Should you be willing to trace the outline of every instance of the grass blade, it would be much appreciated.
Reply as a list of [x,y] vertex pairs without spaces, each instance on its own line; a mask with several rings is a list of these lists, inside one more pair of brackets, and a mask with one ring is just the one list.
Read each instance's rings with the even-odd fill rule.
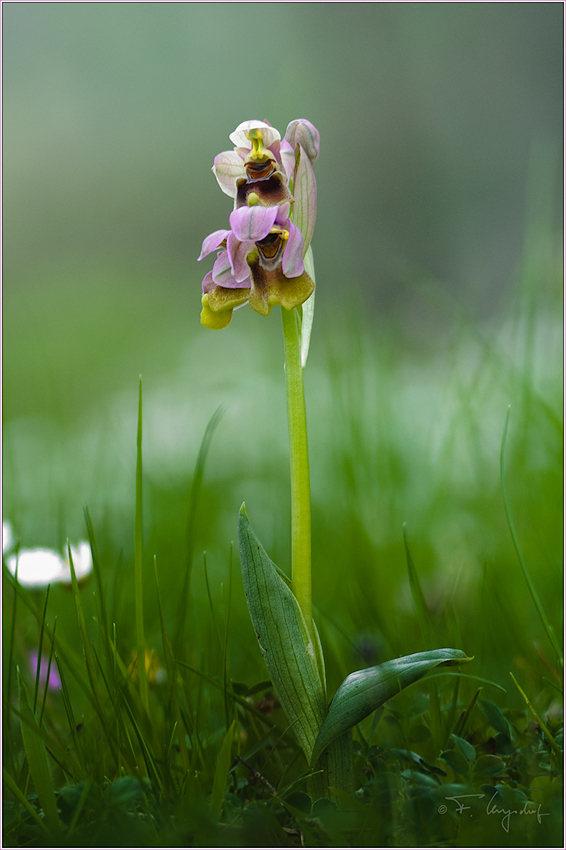
[[186,620],[195,542],[196,521],[202,486],[205,462],[213,435],[225,411],[225,407],[221,404],[213,414],[206,427],[197,458],[190,492],[189,509],[187,525],[187,544],[186,567],[179,603],[178,624],[174,642],[175,654],[177,658],[181,655],[184,639],[185,622]]
[[[406,523],[403,523],[403,534],[411,592],[417,615],[417,618],[426,650],[430,650],[434,642],[434,631],[430,614],[426,604],[419,577],[412,558],[409,547]],[[440,747],[440,741],[442,733],[442,719],[438,692],[435,682],[430,682],[430,705],[431,729],[433,737]]]
[[547,739],[556,755],[557,755],[559,759],[562,757],[562,753],[551,733],[549,732],[548,728],[535,709],[527,696],[518,683],[514,675],[510,673],[512,679],[528,707],[532,713]]
[[145,642],[143,612],[143,478],[142,455],[142,381],[140,375],[137,436],[136,487],[135,507],[134,580],[136,633],[139,685],[141,701],[147,713],[149,710],[149,698],[147,674],[145,663]]
[[49,831],[46,826],[20,789],[15,781],[6,769],[7,768],[3,768],[3,780],[16,798],[46,834],[49,835]]
[[211,814],[214,820],[218,821],[221,814],[226,782],[230,768],[231,760],[231,750],[236,721],[234,720],[227,731],[224,738],[218,758],[214,779],[210,805]]
[[84,512],[85,522],[87,530],[87,534],[91,550],[93,567],[93,571],[98,591],[99,608],[99,619],[105,633],[108,631],[108,624],[105,595],[100,568],[97,545],[93,525],[88,508],[89,507],[85,507]]
[[228,684],[228,644],[229,624],[232,589],[232,572],[233,548],[232,545],[230,550],[229,571],[228,598],[227,600],[223,645],[222,649],[223,653],[223,671],[224,693],[226,721],[226,729],[228,729],[231,713],[231,706],[233,709],[233,703],[230,704]]
[[[41,729],[44,714],[47,697],[49,689],[52,664],[54,652],[54,642],[51,641],[45,684],[39,720],[39,726]],[[57,622],[55,617],[53,628],[53,635],[55,635]]]
[[40,731],[36,720],[28,701],[23,682],[18,669],[19,699],[20,714],[22,719],[21,728],[23,742],[31,776],[40,802],[45,814],[46,822],[51,832],[56,834],[60,830],[60,826],[54,789],[45,745],[41,737]]
[[504,503],[508,526],[510,531],[514,547],[530,593],[547,635],[556,655],[561,667],[563,667],[563,657],[560,646],[553,629],[545,613],[537,591],[526,566],[516,531],[508,500],[505,481],[505,447],[511,407],[509,404],[507,412],[501,445],[500,458],[500,473]]
[[84,653],[87,672],[92,691],[93,702],[105,732],[108,732],[108,719],[105,712],[102,692],[98,680],[94,658],[91,644],[87,633],[85,620],[80,597],[80,593],[72,557],[70,542],[67,540],[67,545],[72,581],[72,586],[81,636],[83,644]]
[[177,669],[170,641],[166,631],[164,618],[158,581],[157,564],[157,560],[154,556],[154,567],[157,599],[160,622],[162,637],[162,642],[167,679],[169,690],[169,697],[172,708],[172,716],[174,719],[174,725],[171,737],[172,742],[175,729],[178,729],[178,737],[179,749],[183,766],[183,771],[187,772],[189,768],[189,759],[187,746],[185,736],[182,731],[183,726],[179,703],[177,679]]
[[46,591],[46,596],[43,610],[43,614],[40,627],[40,633],[38,646],[36,672],[33,703],[33,708],[32,710],[35,716],[39,689],[42,654],[43,639],[50,588],[48,584]]
[[428,610],[418,575],[409,548],[406,523],[403,523],[403,537],[411,592],[416,612],[419,625],[423,639],[424,647],[427,650],[431,649],[433,642],[433,630],[429,611]]

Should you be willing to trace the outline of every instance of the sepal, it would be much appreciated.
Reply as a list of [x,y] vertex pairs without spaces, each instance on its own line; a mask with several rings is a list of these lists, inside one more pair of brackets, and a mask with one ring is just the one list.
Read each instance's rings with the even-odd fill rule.
[[303,148],[299,146],[297,155],[298,159],[293,190],[295,202],[293,212],[293,220],[303,235],[303,256],[305,255],[310,245],[315,228],[317,207],[317,187],[313,167]]

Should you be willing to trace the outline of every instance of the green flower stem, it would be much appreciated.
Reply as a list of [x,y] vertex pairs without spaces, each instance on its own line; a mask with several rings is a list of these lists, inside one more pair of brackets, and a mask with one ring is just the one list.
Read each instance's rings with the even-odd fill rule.
[[287,310],[282,307],[282,316],[284,337],[286,389],[289,437],[290,447],[292,538],[292,589],[302,611],[308,631],[312,633],[311,545],[310,481],[305,401],[304,394],[303,369],[301,364],[300,321],[297,309]]
[[[282,316],[284,336],[286,388],[290,454],[291,480],[292,542],[292,589],[303,614],[308,631],[313,636],[311,566],[311,528],[310,483],[305,400],[301,352],[300,319],[296,308],[290,311],[282,308]],[[353,795],[353,760],[351,734],[349,730],[331,743],[318,762],[314,770],[323,770],[322,774],[318,773],[308,781],[308,791],[313,800],[330,796],[329,785]]]

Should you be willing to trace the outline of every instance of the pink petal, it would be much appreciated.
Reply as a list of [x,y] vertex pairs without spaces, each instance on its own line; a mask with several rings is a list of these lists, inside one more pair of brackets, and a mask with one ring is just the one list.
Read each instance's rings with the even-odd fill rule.
[[285,277],[290,278],[298,277],[304,273],[305,269],[303,259],[303,237],[299,228],[292,223],[289,223],[289,235],[283,252],[282,263],[282,270]]
[[278,210],[278,206],[265,207],[258,204],[250,207],[241,207],[230,214],[230,225],[236,238],[242,242],[256,242],[266,237],[270,231],[276,219]]
[[280,156],[288,181],[293,180],[295,161],[295,154],[293,149],[287,140],[282,140],[280,148]]
[[198,258],[198,262],[206,256],[218,248],[226,238],[231,231],[225,230],[218,230],[207,236],[203,242],[200,256]]
[[212,270],[212,274],[213,282],[219,286],[226,288],[245,288],[250,286],[249,282],[245,283],[237,280],[232,273],[230,259],[226,250],[220,254],[215,263]]
[[250,274],[250,269],[247,263],[247,256],[254,248],[254,242],[242,242],[237,239],[232,232],[227,239],[227,248],[233,274],[236,280],[241,282],[249,278]]
[[205,276],[202,282],[202,289],[203,293],[209,292],[215,285],[213,281],[212,272],[213,271],[209,271]]
[[289,219],[290,207],[290,202],[286,202],[279,205],[277,214],[276,219],[276,224],[281,226],[285,226],[288,219]]
[[318,157],[320,149],[320,135],[318,131],[311,122],[305,119],[298,119],[291,122],[288,126],[284,137],[287,142],[289,142],[292,148],[296,149],[297,145],[301,145],[309,158],[312,165],[314,165]]

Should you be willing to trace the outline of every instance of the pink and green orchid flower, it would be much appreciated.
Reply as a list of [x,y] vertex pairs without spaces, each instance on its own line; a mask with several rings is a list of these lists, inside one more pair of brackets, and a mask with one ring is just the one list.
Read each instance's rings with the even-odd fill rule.
[[314,283],[305,270],[303,259],[304,240],[301,231],[289,218],[290,202],[275,206],[264,206],[257,202],[235,209],[230,216],[231,230],[217,230],[204,240],[199,260],[219,249],[213,268],[203,279],[201,324],[213,329],[221,329],[229,324],[234,309],[248,302],[255,311],[265,316],[269,314],[272,306],[279,305],[289,310],[302,303],[314,292]]

